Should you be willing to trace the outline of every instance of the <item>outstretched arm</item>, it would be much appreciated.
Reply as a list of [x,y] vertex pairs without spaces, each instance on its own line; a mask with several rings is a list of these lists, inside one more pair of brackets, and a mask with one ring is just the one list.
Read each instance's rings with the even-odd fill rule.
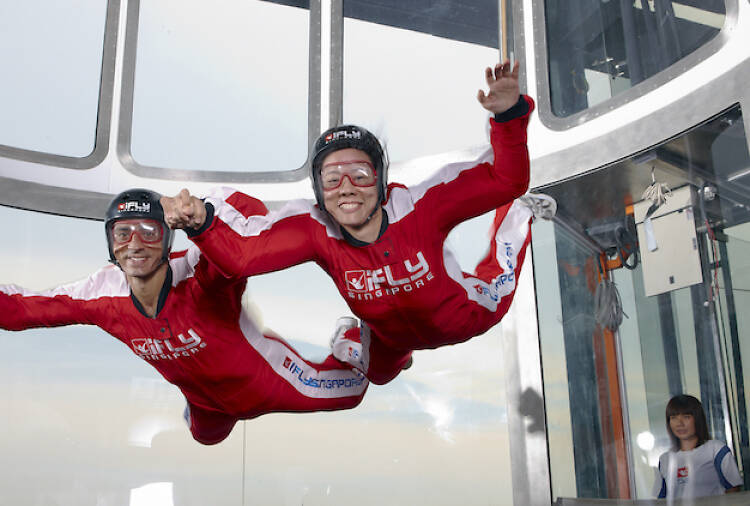
[[511,64],[507,61],[485,70],[488,92],[480,90],[476,96],[483,107],[495,115],[490,121],[490,137],[492,152],[482,156],[478,161],[454,163],[444,167],[426,181],[411,188],[411,193],[432,211],[428,214],[433,225],[446,232],[461,222],[497,208],[524,194],[528,188],[529,178],[529,160],[526,131],[530,114],[534,106],[533,100],[528,96],[520,95],[518,81],[519,63],[515,64],[511,70]]
[[230,188],[217,188],[202,200],[183,192],[175,197],[162,199],[167,222],[174,228],[184,228],[191,240],[198,246],[209,261],[228,277],[245,277],[279,270],[311,260],[316,260],[316,252],[312,239],[312,228],[319,224],[311,215],[316,209],[304,201],[291,201],[279,211],[269,212],[261,201]]
[[127,283],[120,285],[111,283],[112,276],[103,275],[105,269],[114,269],[114,267],[109,267],[99,271],[91,277],[79,282],[66,285],[47,291],[31,291],[15,285],[0,285],[0,328],[7,330],[22,330],[41,327],[52,327],[76,324],[95,324],[89,310],[89,305],[97,293],[101,293],[103,288],[114,294],[128,294]]
[[524,194],[528,188],[530,172],[530,163],[527,145],[527,128],[530,114],[534,108],[534,102],[530,97],[520,95],[518,79],[519,71],[519,61],[511,69],[509,61],[495,66],[494,73],[488,67],[484,72],[490,90],[486,97],[481,89],[478,98],[483,107],[495,115],[491,120],[491,130],[490,134],[494,157],[491,175],[503,185],[504,204]]
[[517,61],[512,69],[508,60],[495,66],[494,71],[489,67],[485,69],[485,76],[489,90],[486,96],[483,90],[478,91],[478,100],[483,107],[494,115],[491,121],[491,142],[494,154],[493,170],[491,174],[504,183],[513,195],[508,201],[523,194],[527,189],[529,178],[529,162],[526,130],[530,113],[534,107],[533,100],[529,97],[520,95],[518,79],[520,65]]

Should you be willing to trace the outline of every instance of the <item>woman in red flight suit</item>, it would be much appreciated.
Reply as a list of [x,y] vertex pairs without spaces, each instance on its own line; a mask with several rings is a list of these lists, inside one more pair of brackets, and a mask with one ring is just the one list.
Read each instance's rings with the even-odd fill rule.
[[[532,98],[518,94],[518,64],[512,69],[508,61],[485,71],[490,93],[479,92],[478,101],[495,116],[490,120],[492,149],[476,162],[449,164],[423,183],[410,187],[387,183],[387,161],[379,140],[363,128],[346,124],[323,133],[314,145],[310,171],[318,206],[302,200],[288,202],[282,209],[260,216],[245,211],[256,199],[227,188],[216,189],[202,202],[184,190],[175,198],[163,200],[170,226],[202,229],[200,233],[191,233],[191,239],[225,275],[243,277],[278,270],[308,261],[317,262],[330,276],[354,313],[363,321],[362,332],[342,327],[333,342],[334,356],[366,373],[369,380],[380,385],[393,379],[409,363],[412,351],[462,342],[484,332],[499,322],[510,306],[529,239],[531,210],[516,199],[525,193],[530,179],[526,129],[533,104]],[[444,243],[449,232],[460,223],[496,208],[489,251],[473,274],[464,273]]]

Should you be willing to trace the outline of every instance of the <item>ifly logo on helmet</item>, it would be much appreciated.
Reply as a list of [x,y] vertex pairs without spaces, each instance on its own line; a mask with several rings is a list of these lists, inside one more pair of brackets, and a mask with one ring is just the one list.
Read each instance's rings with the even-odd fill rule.
[[135,212],[150,213],[150,202],[145,202],[131,201],[129,202],[123,202],[118,205],[118,211],[123,212]]
[[358,130],[353,130],[349,131],[347,130],[342,130],[340,131],[332,132],[326,136],[324,141],[326,145],[334,141],[341,139],[361,139],[361,132]]

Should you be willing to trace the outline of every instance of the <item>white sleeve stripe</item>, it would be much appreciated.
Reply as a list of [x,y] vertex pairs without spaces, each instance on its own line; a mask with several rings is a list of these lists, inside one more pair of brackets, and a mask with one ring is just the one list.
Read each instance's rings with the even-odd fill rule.
[[[228,195],[216,196],[217,192],[213,192],[206,200],[214,206],[215,216],[231,228],[234,232],[243,237],[256,237],[264,231],[271,229],[274,224],[284,219],[296,216],[306,215],[326,227],[327,236],[338,239],[343,238],[338,227],[333,225],[327,215],[308,201],[300,199],[289,201],[279,210],[271,211],[265,215],[253,215],[246,217],[225,200],[236,191],[232,190]],[[225,187],[223,190],[230,191]]]
[[52,289],[39,291],[29,290],[16,285],[0,285],[0,291],[9,295],[20,295],[26,297],[44,297],[67,296],[74,300],[92,300],[104,297],[127,297],[130,293],[124,273],[117,266],[111,265],[103,268],[96,272],[88,278],[80,281],[63,285]]
[[193,245],[188,249],[186,254],[182,256],[170,259],[169,263],[172,270],[172,287],[176,287],[179,283],[188,279],[195,275],[195,268],[200,260],[201,254],[200,249],[196,246]]
[[397,222],[413,211],[414,207],[418,201],[422,199],[428,190],[440,184],[449,182],[455,180],[461,173],[482,163],[492,162],[493,156],[493,151],[490,147],[476,159],[472,161],[450,163],[437,170],[432,176],[422,182],[407,189],[397,187],[392,189],[389,199],[385,206],[389,218],[389,222],[393,223]]

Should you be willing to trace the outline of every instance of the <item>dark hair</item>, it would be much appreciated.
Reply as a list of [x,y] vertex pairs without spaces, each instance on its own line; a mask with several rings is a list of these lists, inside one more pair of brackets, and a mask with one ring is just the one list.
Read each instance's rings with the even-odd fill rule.
[[672,443],[673,450],[677,451],[681,449],[680,441],[673,433],[670,426],[670,418],[675,415],[682,414],[688,414],[692,416],[694,421],[696,435],[698,439],[696,447],[700,446],[711,438],[709,437],[707,421],[704,410],[700,401],[696,398],[690,395],[681,394],[671,398],[666,407],[666,427]]

